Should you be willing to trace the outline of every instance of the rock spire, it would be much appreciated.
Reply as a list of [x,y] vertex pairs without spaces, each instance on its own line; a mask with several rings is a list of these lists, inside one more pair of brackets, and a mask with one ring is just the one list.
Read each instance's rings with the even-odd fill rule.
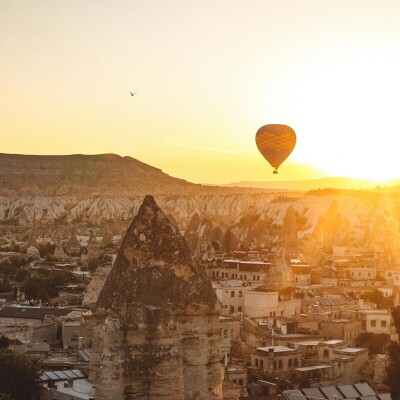
[[179,231],[166,217],[151,196],[146,196],[124,239],[116,260],[97,301],[95,316],[98,323],[95,329],[91,366],[96,385],[96,399],[186,399],[220,399],[222,375],[220,359],[217,299],[209,281],[192,263],[190,248]]

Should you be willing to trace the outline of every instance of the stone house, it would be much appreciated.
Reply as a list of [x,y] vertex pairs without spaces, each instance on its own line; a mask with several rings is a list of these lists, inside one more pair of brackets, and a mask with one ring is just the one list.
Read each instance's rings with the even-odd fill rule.
[[272,378],[291,379],[294,372],[295,368],[300,367],[302,361],[301,352],[295,349],[283,346],[269,346],[267,347],[259,347],[254,350],[251,355],[251,367],[249,372],[256,370],[267,378]]
[[362,330],[362,325],[360,320],[342,319],[333,319],[335,320],[323,321],[320,322],[320,329],[321,335],[328,339],[354,340],[358,337]]
[[350,384],[360,379],[359,372],[361,368],[368,360],[368,349],[364,348],[355,348],[345,347],[334,351],[334,356],[332,360],[332,377],[335,382],[339,382],[343,384]]
[[299,315],[301,311],[301,299],[294,298],[294,292],[263,289],[258,288],[258,289],[251,291],[246,291],[244,295],[244,311],[247,316],[251,318],[256,318],[281,316],[291,318],[293,318]]
[[222,312],[227,315],[239,312],[244,312],[244,292],[252,290],[248,283],[240,280],[229,280],[219,282],[219,287],[216,288],[216,295],[222,306]]
[[71,310],[67,309],[44,307],[15,307],[10,306],[0,309],[0,336],[4,335],[11,339],[44,341],[48,343],[54,343],[57,339],[57,333],[60,326],[60,317],[69,314]]

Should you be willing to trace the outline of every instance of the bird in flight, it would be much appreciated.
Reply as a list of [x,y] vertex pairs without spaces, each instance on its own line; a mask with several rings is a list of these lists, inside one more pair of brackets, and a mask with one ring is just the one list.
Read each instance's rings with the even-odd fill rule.
[[133,92],[135,93],[130,92],[131,96],[133,96],[138,92]]

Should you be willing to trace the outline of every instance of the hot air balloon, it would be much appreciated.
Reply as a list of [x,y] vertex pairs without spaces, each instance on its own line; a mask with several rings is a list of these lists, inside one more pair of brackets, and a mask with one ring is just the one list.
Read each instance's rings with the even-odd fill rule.
[[296,135],[293,129],[286,125],[274,124],[269,124],[261,127],[256,134],[256,144],[260,152],[263,156],[271,165],[274,169],[273,173],[276,174],[278,173],[277,169],[286,159],[291,153],[295,146],[296,142]]

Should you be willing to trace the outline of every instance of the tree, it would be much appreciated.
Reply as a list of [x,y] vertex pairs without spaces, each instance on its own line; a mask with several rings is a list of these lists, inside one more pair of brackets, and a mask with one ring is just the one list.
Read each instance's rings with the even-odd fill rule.
[[390,340],[389,335],[384,333],[378,334],[368,332],[364,332],[359,335],[356,340],[355,343],[357,347],[364,347],[368,348],[370,355],[381,354],[385,354],[385,349]]
[[39,375],[38,365],[34,361],[23,355],[16,355],[8,349],[0,349],[0,375],[2,379],[0,379],[0,399],[27,400],[37,393],[38,389],[38,384],[37,380]]
[[[400,364],[400,344],[397,342],[391,341],[387,348],[388,354],[390,358],[390,362],[386,370],[386,379],[385,383],[390,387],[393,400],[400,400],[400,382],[399,378]],[[396,307],[392,309],[392,314],[393,322],[397,331],[400,335],[400,306],[396,306]]]
[[377,305],[378,309],[388,309],[393,307],[393,301],[391,297],[389,298],[384,296],[382,292],[376,289],[373,292],[369,293],[366,297],[366,299],[373,303]]
[[388,347],[388,352],[390,359],[389,365],[386,370],[386,379],[385,383],[390,387],[391,393],[393,400],[397,400],[400,399],[400,383],[399,379],[400,359],[400,344],[396,342],[391,341]]
[[393,322],[395,326],[397,333],[399,333],[400,335],[400,306],[397,306],[392,309],[392,314]]
[[6,337],[3,334],[0,338],[0,349],[5,349],[9,347],[10,340]]

